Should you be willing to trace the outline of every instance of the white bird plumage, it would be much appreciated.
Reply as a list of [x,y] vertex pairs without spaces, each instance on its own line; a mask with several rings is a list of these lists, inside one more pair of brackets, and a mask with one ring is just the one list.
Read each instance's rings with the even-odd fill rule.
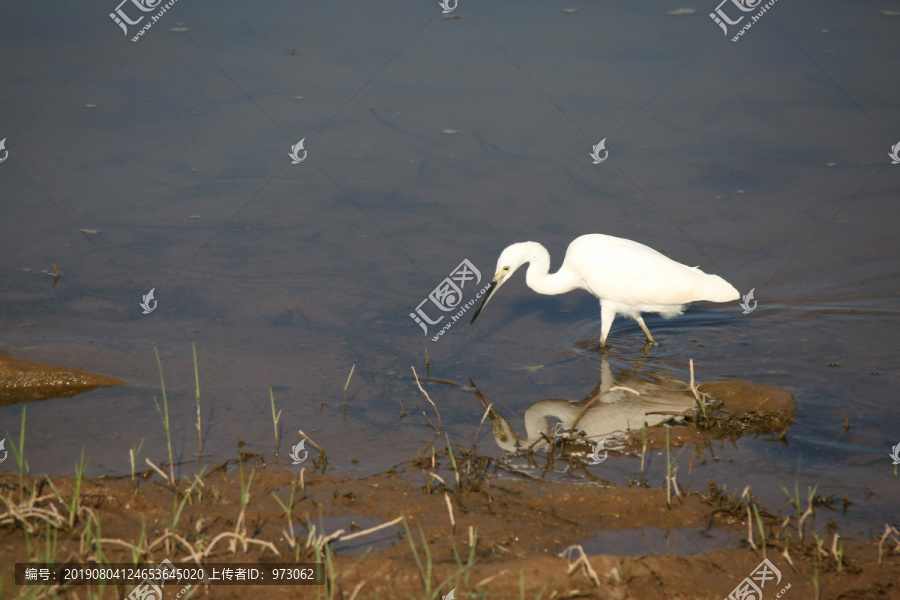
[[601,310],[601,346],[605,345],[614,318],[618,313],[636,320],[651,343],[656,343],[641,317],[641,312],[655,313],[666,318],[682,314],[687,304],[696,301],[726,302],[740,299],[740,294],[732,285],[717,275],[706,274],[697,267],[689,267],[673,260],[647,246],[627,239],[601,234],[591,234],[578,237],[569,245],[562,265],[556,273],[550,274],[550,255],[542,245],[536,242],[516,243],[504,249],[498,260],[496,273],[481,303],[473,315],[472,323],[495,292],[525,263],[529,263],[525,282],[535,292],[546,295],[556,295],[582,288],[599,299]]

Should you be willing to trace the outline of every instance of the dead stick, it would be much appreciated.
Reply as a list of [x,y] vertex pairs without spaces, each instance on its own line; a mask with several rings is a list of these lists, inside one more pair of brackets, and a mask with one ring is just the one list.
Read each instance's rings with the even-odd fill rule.
[[418,386],[429,402],[435,409],[441,428],[442,430],[442,422],[440,414],[438,409],[435,403],[431,399],[427,393],[421,385],[418,377],[414,367],[411,367],[412,371],[413,372]]
[[298,429],[298,432],[306,439],[324,456],[326,454],[323,449],[306,434],[301,430]]
[[633,389],[622,386],[614,386],[608,390],[597,395],[591,398],[573,422],[569,430],[570,435],[574,432],[577,425],[596,400],[610,392],[620,390],[625,390],[640,396],[640,393]]
[[349,540],[366,535],[367,535],[394,525],[402,521],[403,517],[402,516],[393,520],[371,528],[345,536],[340,537],[337,541],[341,542]]

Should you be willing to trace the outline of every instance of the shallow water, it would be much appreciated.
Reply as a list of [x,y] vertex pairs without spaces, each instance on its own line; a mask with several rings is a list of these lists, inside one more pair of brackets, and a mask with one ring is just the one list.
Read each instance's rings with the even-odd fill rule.
[[[82,447],[91,461],[89,475],[129,472],[128,451],[143,443],[140,456],[164,461],[167,441],[153,398],[162,401],[154,346],[164,368],[174,450],[179,460],[194,460],[197,449],[192,341],[197,343],[204,452],[221,461],[242,448],[271,456],[274,446],[269,389],[281,413],[281,462],[303,430],[328,452],[330,466],[353,473],[373,473],[410,458],[433,437],[422,411],[436,418],[411,376],[410,365],[423,377],[427,352],[432,376],[477,385],[520,428],[523,409],[545,398],[582,399],[600,380],[598,303],[585,293],[541,298],[516,274],[470,327],[471,311],[434,343],[408,315],[466,257],[481,271],[482,281],[462,291],[466,302],[491,278],[499,251],[513,241],[540,240],[558,265],[571,238],[596,231],[634,239],[731,281],[743,294],[754,288],[759,307],[745,316],[737,304],[699,304],[673,320],[646,319],[660,345],[644,356],[642,332],[632,321],[616,319],[606,355],[614,375],[646,369],[686,381],[691,358],[699,381],[736,378],[783,387],[795,394],[799,412],[785,444],[760,438],[716,448],[719,461],[683,469],[678,481],[702,490],[710,477],[732,489],[750,484],[764,503],[782,509],[794,482],[853,500],[851,510],[834,516],[861,532],[897,518],[898,482],[887,452],[900,441],[897,207],[900,171],[886,156],[900,127],[900,81],[892,51],[897,19],[881,15],[877,4],[825,2],[813,8],[780,3],[734,44],[703,13],[676,18],[667,3],[580,6],[574,15],[542,2],[459,6],[457,20],[441,19],[434,3],[290,5],[221,2],[212,7],[182,0],[135,44],[108,19],[113,3],[78,9],[9,6],[0,28],[0,133],[10,154],[0,170],[0,344],[19,358],[77,367],[125,379],[129,386],[27,405],[26,457],[33,473],[70,472]],[[450,440],[469,444],[483,411],[472,393],[429,382]],[[16,435],[22,407],[0,407],[0,431]],[[609,160],[593,166],[587,152],[605,137]],[[632,458],[597,466],[618,471],[620,484],[635,466]],[[302,137],[309,155],[293,166],[286,153]],[[144,316],[137,303],[153,287],[159,308]],[[52,263],[64,274],[56,285],[39,271]],[[177,21],[191,29],[186,35],[168,31]]]

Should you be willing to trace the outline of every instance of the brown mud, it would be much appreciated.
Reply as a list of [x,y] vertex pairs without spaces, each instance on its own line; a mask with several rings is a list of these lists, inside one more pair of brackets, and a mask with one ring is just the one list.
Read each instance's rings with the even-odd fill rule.
[[101,387],[124,385],[124,381],[111,377],[100,375],[79,369],[56,366],[44,363],[16,359],[0,349],[0,406],[10,406],[16,404],[56,398],[69,397]]
[[733,441],[747,434],[766,436],[781,440],[785,439],[797,409],[793,396],[789,392],[776,387],[744,381],[718,381],[697,385],[698,396],[704,408],[698,403],[693,411],[685,417],[688,427],[651,427],[643,431],[633,431],[624,445],[632,455],[641,452],[645,438],[647,450],[665,450],[668,438],[671,447],[689,446],[711,448],[710,440],[728,439]]

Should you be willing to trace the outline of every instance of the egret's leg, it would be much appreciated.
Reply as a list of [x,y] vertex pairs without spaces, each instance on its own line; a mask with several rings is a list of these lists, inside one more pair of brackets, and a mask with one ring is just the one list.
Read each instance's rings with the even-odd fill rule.
[[600,342],[601,348],[605,346],[606,340],[616,314],[615,307],[611,304],[605,304],[601,301],[600,303],[601,311],[601,333]]
[[656,344],[657,343],[652,336],[644,321],[642,317],[639,316],[635,319],[640,326],[645,334],[647,338],[649,343]]

